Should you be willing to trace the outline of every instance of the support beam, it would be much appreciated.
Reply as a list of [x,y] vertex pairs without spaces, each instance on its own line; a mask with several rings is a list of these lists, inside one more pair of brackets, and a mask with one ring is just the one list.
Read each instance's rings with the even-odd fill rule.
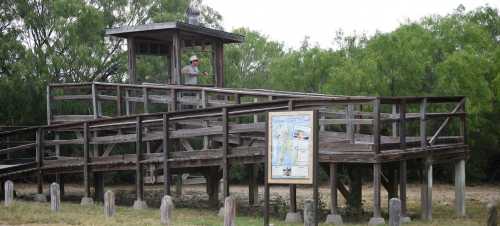
[[94,192],[95,190],[94,196],[94,200],[102,202],[104,201],[104,176],[103,172],[94,172],[93,177],[94,175]]
[[214,62],[213,66],[215,74],[214,76],[215,84],[213,84],[217,87],[224,87],[224,50],[222,41],[218,40],[212,44],[213,58]]
[[402,160],[404,161],[400,161],[399,178],[399,188],[400,192],[401,208],[401,218],[402,222],[407,222],[411,221],[411,219],[408,215],[407,210],[407,160]]
[[228,120],[228,112],[227,108],[223,108],[222,111],[222,125],[223,131],[222,138],[223,136],[222,145],[223,154],[222,165],[221,167],[223,171],[223,197],[224,199],[229,196],[229,168],[228,159],[229,145],[228,141],[229,135]]
[[84,122],[83,127],[83,166],[84,164],[83,168],[84,190],[84,196],[81,201],[81,205],[88,205],[93,204],[93,199],[91,198],[90,185],[90,180],[91,170],[89,164],[90,157],[89,142],[89,127],[88,122]]
[[258,185],[257,181],[258,171],[258,165],[256,164],[252,164],[247,166],[247,172],[249,173],[248,177],[249,181],[249,205],[254,205],[259,203],[258,200]]
[[455,205],[456,215],[459,217],[465,217],[466,215],[465,202],[465,187],[466,183],[465,164],[465,160],[463,159],[455,163]]
[[429,157],[425,160],[424,164],[423,175],[423,181],[421,187],[421,216],[423,220],[427,220],[428,221],[432,220],[432,196],[433,174],[433,168],[432,161],[430,157]]
[[171,64],[170,62],[171,68],[171,84],[181,84],[181,54],[181,42],[179,32],[174,32],[172,35],[172,43],[171,54],[170,59],[171,57]]
[[338,212],[338,199],[337,186],[338,182],[337,173],[337,167],[336,163],[330,163],[330,168],[329,166],[330,174],[330,193],[331,197],[330,202],[331,204],[330,213],[327,217],[325,224],[343,225],[343,221],[341,216]]
[[136,155],[136,191],[136,199],[133,206],[134,209],[143,209],[147,207],[146,203],[144,200],[144,180],[143,167],[141,163],[142,159],[142,142],[143,134],[142,123],[142,119],[139,115],[136,118],[136,143],[135,147]]
[[382,218],[381,211],[381,191],[380,193],[381,185],[381,172],[382,168],[380,163],[374,163],[373,166],[373,217],[369,220],[369,225],[377,225],[384,224],[385,222],[384,218]]
[[37,174],[37,194],[43,194],[43,172],[41,168],[43,167],[44,153],[44,132],[42,128],[39,128],[36,133],[36,155],[37,169],[38,167]]
[[169,156],[170,147],[169,144],[169,132],[168,128],[169,122],[168,116],[167,114],[163,114],[163,124],[162,122],[163,134],[162,146],[163,152],[163,165],[164,191],[164,195],[166,195],[170,196],[171,194],[170,188],[171,184],[171,180],[169,164],[168,162]]

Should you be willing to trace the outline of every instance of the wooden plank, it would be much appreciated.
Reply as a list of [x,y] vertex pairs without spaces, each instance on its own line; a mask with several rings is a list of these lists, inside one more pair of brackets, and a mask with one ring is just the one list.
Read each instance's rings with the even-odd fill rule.
[[37,146],[37,143],[28,143],[30,144],[18,145],[20,146],[11,147],[3,149],[0,150],[0,155],[16,152],[22,151],[25,150],[31,150],[32,148]]
[[94,119],[94,115],[53,115],[52,118],[52,122],[76,122],[87,121],[93,119]]
[[79,94],[81,95],[70,95],[54,96],[50,98],[53,100],[59,101],[68,100],[92,100],[92,95],[85,95]]

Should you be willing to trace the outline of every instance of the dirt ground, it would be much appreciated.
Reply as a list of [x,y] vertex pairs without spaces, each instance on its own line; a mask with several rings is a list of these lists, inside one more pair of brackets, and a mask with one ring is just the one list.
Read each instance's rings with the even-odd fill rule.
[[[471,201],[478,202],[485,204],[492,200],[500,200],[500,185],[481,185],[466,187],[466,201]],[[433,184],[433,202],[440,205],[453,207],[454,197],[454,189],[453,185],[447,184]],[[202,203],[208,199],[205,189],[205,185],[183,185],[183,191],[182,200],[194,204],[194,207],[200,207],[199,203]],[[104,190],[113,190],[121,200],[120,204],[124,205],[131,204],[135,198],[134,185],[116,185],[112,186],[106,186]],[[145,187],[145,199],[153,206],[159,202],[162,192],[162,185],[150,185]],[[66,200],[71,201],[71,200],[78,201],[83,194],[83,186],[78,184],[65,184]],[[416,184],[409,184],[407,192],[408,206],[418,206],[420,202],[420,185]],[[248,187],[244,185],[231,185],[230,190],[231,194],[237,198],[242,205],[248,202]],[[271,192],[271,200],[277,199],[284,200],[288,200],[289,196],[289,190],[287,186],[272,186],[270,190]],[[36,187],[32,184],[16,184],[16,191],[18,196],[27,198],[36,192]],[[373,198],[373,193],[370,185],[363,185],[363,205],[366,211],[370,211]],[[304,200],[312,197],[312,191],[311,187],[306,187],[298,186],[297,191],[297,202],[300,208]],[[328,187],[324,186],[320,188],[320,196],[325,207],[329,207],[330,192]],[[387,193],[382,189],[382,207],[387,209]],[[345,207],[345,200],[339,192],[338,194],[340,208]],[[259,188],[259,200],[262,200],[264,187]],[[45,192],[48,188],[48,184],[43,187]],[[175,195],[175,187],[173,186],[172,191]],[[185,207],[191,207],[187,203]]]

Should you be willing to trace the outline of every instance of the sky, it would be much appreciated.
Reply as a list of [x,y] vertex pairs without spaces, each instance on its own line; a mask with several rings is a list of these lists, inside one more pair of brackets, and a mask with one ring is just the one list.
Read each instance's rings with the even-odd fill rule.
[[445,15],[451,13],[462,3],[468,11],[487,4],[496,8],[500,8],[500,0],[364,0],[239,0],[204,0],[203,2],[217,11],[223,16],[223,26],[225,30],[230,31],[235,28],[246,27],[259,32],[267,36],[272,40],[283,42],[286,47],[298,48],[307,35],[312,43],[327,48],[333,47],[333,38],[336,32],[341,29],[345,34],[362,34],[373,35],[376,31],[385,32],[394,31],[400,24],[409,20],[416,21],[426,16],[435,15]]

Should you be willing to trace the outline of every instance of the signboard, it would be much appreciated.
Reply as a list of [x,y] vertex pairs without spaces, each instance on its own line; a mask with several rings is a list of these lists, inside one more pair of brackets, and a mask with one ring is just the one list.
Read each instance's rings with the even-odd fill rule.
[[273,184],[313,184],[313,166],[314,136],[316,136],[314,125],[314,111],[291,111],[289,112],[270,112],[268,119],[268,160],[268,183]]

